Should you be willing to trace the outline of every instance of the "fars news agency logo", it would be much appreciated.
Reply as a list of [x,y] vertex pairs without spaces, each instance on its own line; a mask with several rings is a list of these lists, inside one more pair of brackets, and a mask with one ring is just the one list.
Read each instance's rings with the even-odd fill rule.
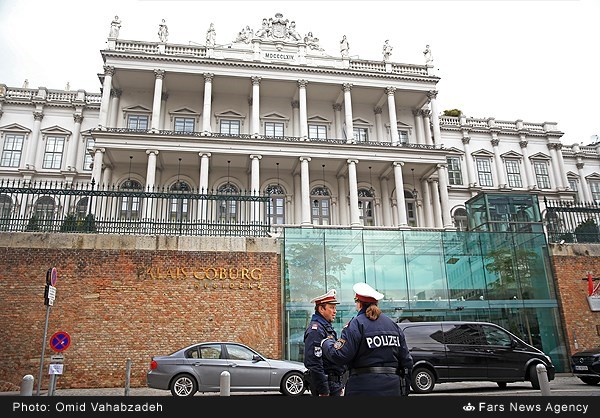
[[475,406],[473,406],[470,402],[466,405],[464,405],[462,409],[467,412],[471,412],[476,410]]

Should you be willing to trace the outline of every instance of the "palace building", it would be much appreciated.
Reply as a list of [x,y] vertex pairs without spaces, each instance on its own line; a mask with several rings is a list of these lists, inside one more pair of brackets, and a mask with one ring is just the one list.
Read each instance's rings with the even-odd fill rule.
[[[563,146],[557,123],[470,117],[455,110],[440,109],[436,100],[439,79],[428,45],[419,64],[395,61],[389,43],[381,41],[381,60],[353,59],[341,34],[340,51],[324,51],[316,33],[303,31],[303,23],[278,13],[251,21],[236,34],[215,33],[219,22],[207,28],[205,45],[170,44],[166,24],[155,40],[127,40],[119,38],[120,21],[115,16],[102,57],[98,91],[0,86],[0,180],[20,186],[19,192],[0,189],[0,207],[5,218],[14,212],[37,221],[69,213],[92,216],[96,226],[86,232],[166,237],[201,236],[205,241],[222,234],[267,242],[231,248],[223,238],[215,245],[188,243],[185,249],[199,255],[197,266],[191,257],[172,267],[166,258],[156,265],[140,256],[139,265],[110,270],[125,283],[134,276],[142,283],[184,283],[187,265],[217,275],[219,265],[232,276],[231,270],[260,271],[278,290],[269,292],[279,305],[275,309],[278,345],[261,347],[270,354],[301,360],[301,334],[311,313],[310,296],[336,286],[342,301],[337,325],[353,316],[350,290],[354,281],[367,281],[387,295],[382,304],[393,317],[410,318],[480,319],[497,322],[551,354],[560,371],[566,367],[566,348],[571,338],[562,321],[543,229],[547,200],[562,202],[600,202],[600,143]],[[67,200],[42,193],[30,201],[16,199],[28,184],[90,185],[99,195],[79,195]],[[497,227],[474,230],[468,202],[480,195],[518,203],[499,206],[477,225],[496,221]],[[509,272],[502,270],[496,250],[524,249],[512,255],[528,259],[526,271],[518,264]],[[257,245],[276,255],[270,262],[243,259]],[[261,234],[242,229],[219,233],[221,225],[266,226]],[[196,290],[232,292],[233,286],[195,286]],[[186,296],[181,306],[197,313],[197,301]],[[159,293],[153,303],[166,319],[162,332],[166,334],[170,312],[160,311]],[[258,346],[263,342],[248,329],[246,339]],[[127,243],[126,250],[162,249]],[[160,231],[144,228],[155,221],[162,223]],[[205,327],[197,338],[216,336]],[[64,267],[73,277],[83,272]],[[142,350],[136,353],[142,360],[150,354]],[[84,376],[72,385],[86,385]],[[166,249],[182,249],[180,242]]]

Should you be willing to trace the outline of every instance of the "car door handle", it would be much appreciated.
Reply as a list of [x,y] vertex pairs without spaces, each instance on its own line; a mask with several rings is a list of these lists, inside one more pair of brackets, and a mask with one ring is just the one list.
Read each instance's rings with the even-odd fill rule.
[[237,367],[238,365],[234,363],[233,364],[231,363],[230,362],[229,367]]

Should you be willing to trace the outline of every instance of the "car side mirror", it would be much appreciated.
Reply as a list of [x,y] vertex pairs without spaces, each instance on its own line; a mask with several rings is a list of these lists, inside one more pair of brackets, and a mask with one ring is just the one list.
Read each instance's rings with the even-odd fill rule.
[[252,359],[254,363],[255,362],[258,362],[262,360],[262,358],[258,355],[254,355]]

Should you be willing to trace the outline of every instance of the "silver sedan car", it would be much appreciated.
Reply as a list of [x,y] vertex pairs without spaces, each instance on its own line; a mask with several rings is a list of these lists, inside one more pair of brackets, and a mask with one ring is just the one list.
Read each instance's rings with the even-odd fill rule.
[[300,396],[308,389],[304,377],[304,372],[306,368],[303,363],[294,361],[276,360],[265,357],[253,349],[243,344],[234,342],[205,342],[194,344],[164,356],[154,356],[151,360],[150,369],[147,373],[147,383],[150,388],[170,390],[173,396],[192,396],[197,392],[219,392],[221,388],[221,377],[223,372],[229,372],[229,391],[236,392],[279,391],[286,396]]

